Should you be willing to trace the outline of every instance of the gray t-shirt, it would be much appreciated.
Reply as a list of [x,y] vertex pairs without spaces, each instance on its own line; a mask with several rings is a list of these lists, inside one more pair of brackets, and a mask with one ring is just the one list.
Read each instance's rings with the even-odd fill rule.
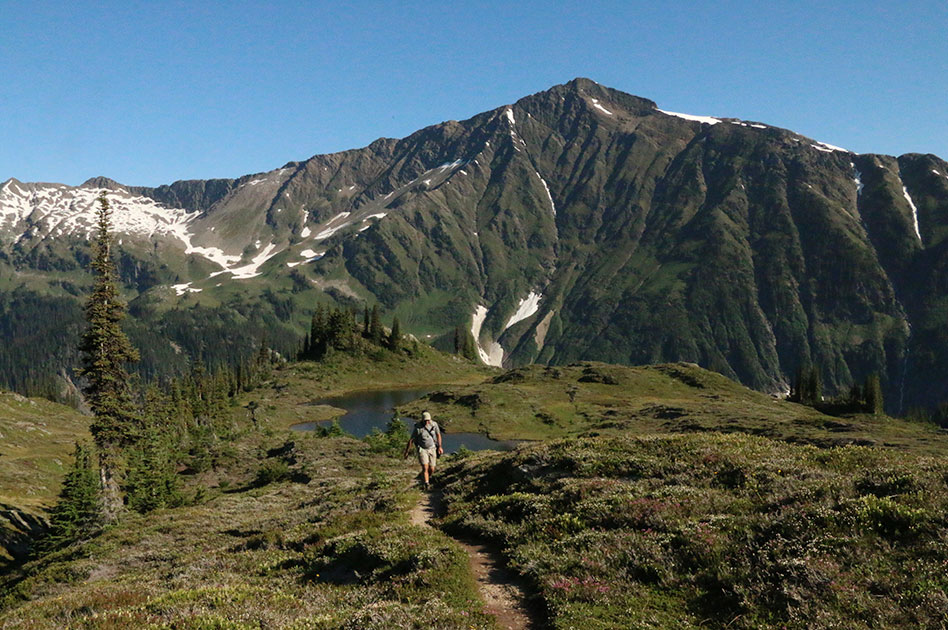
[[438,446],[438,437],[440,437],[440,429],[437,423],[433,420],[429,423],[422,422],[416,423],[412,435],[413,442],[416,446],[422,448],[429,448]]

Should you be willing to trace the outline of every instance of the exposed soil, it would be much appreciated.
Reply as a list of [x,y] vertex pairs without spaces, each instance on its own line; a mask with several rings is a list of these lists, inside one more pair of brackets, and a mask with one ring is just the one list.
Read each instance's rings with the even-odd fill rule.
[[[524,591],[517,579],[506,567],[500,553],[488,545],[478,542],[454,538],[469,555],[471,571],[477,583],[486,611],[497,619],[498,626],[506,630],[540,630],[543,626],[539,621],[539,617],[527,604],[527,599]],[[431,527],[430,521],[442,512],[442,496],[440,491],[434,490],[424,494],[421,500],[410,512],[410,520],[412,524],[425,527]]]

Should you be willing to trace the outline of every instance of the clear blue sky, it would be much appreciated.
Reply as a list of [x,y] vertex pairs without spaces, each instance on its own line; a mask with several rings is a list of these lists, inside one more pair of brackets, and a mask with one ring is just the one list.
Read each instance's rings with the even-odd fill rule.
[[127,184],[155,185],[180,179],[230,177],[277,168],[288,161],[365,145],[380,136],[399,137],[446,119],[462,119],[579,76],[656,101],[665,110],[760,120],[859,152],[931,152],[948,159],[948,4],[944,0],[888,2],[651,2],[624,1],[382,2],[0,2],[0,177],[76,184],[100,174]]

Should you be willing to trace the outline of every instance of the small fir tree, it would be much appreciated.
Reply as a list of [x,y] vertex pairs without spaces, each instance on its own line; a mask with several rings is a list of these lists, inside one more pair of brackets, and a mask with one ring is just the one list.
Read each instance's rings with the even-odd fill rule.
[[127,502],[129,507],[141,513],[145,513],[163,507],[171,507],[182,504],[178,479],[175,469],[175,460],[173,456],[173,446],[157,428],[151,425],[146,436],[130,451],[126,481]]
[[81,443],[76,443],[73,454],[73,464],[66,475],[56,504],[51,511],[49,532],[44,543],[45,549],[53,549],[66,545],[94,532],[101,524],[101,495],[100,477],[94,461],[94,457],[89,447]]
[[464,331],[464,339],[462,349],[462,356],[472,361],[478,361],[478,354],[475,340],[472,333],[468,331]]

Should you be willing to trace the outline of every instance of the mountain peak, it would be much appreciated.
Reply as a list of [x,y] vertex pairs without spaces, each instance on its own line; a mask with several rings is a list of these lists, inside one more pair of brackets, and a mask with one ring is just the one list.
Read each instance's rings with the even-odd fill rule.
[[96,176],[88,179],[79,186],[81,188],[103,188],[111,190],[115,190],[124,187],[114,180],[104,176]]
[[604,86],[603,86],[594,80],[584,77],[577,77],[564,84],[567,87],[575,90],[590,89],[604,89]]

